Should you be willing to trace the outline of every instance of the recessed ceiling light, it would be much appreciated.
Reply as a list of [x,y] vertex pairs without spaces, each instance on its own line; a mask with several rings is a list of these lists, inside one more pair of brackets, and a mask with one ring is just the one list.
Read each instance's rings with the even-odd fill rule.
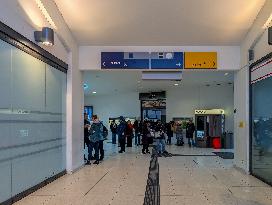
[[226,72],[224,75],[226,76],[230,74]]
[[139,83],[141,83],[141,81],[136,81]]
[[95,94],[98,92],[94,91],[91,93]]
[[180,84],[176,83],[173,85],[177,86]]

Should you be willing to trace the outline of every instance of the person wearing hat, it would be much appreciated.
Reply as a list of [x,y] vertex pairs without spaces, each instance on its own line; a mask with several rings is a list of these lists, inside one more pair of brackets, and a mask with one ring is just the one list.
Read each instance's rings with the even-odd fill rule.
[[122,116],[120,116],[120,123],[117,128],[117,132],[120,144],[121,150],[118,152],[121,153],[125,152],[126,138],[125,132],[126,133],[127,124],[124,117]]

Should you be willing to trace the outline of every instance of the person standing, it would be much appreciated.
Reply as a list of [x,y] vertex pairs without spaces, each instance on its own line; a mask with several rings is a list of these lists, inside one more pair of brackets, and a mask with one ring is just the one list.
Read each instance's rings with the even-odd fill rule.
[[91,146],[94,148],[95,152],[95,160],[94,164],[99,164],[99,143],[101,139],[101,136],[103,136],[103,125],[99,120],[97,116],[98,115],[93,115],[92,119],[93,121],[93,123],[90,128],[90,138]]
[[177,144],[177,146],[183,146],[184,142],[183,141],[183,133],[182,122],[176,122],[175,129],[174,129],[176,134]]
[[143,144],[142,152],[143,154],[150,153],[148,147],[149,149],[149,138],[151,134],[150,131],[148,122],[144,121],[143,123],[142,136],[142,146]]
[[116,139],[117,129],[117,125],[114,119],[111,123],[110,127],[112,134],[112,144],[116,144]]
[[123,116],[120,116],[120,123],[117,128],[117,132],[120,143],[121,150],[118,152],[121,153],[125,152],[126,137],[125,133],[126,135],[126,131],[127,125]]
[[170,146],[171,144],[171,140],[173,136],[174,124],[174,122],[173,121],[169,121],[171,122],[167,123],[166,127],[167,137],[168,135],[167,142]]
[[139,124],[137,120],[136,119],[133,125],[134,130],[135,134],[135,145],[138,146],[139,146],[140,142],[140,137],[139,128]]
[[127,124],[126,133],[127,143],[127,147],[132,147],[132,143],[133,133],[133,125],[132,125],[130,120],[128,120]]
[[91,143],[89,138],[89,134],[90,122],[88,119],[88,117],[87,113],[84,113],[84,145],[87,146],[88,150],[88,153],[86,165],[89,165],[90,163],[90,161],[92,157],[92,150]]
[[193,135],[195,131],[195,126],[192,120],[190,119],[186,126],[186,137],[188,140],[189,147],[193,146],[192,145]]

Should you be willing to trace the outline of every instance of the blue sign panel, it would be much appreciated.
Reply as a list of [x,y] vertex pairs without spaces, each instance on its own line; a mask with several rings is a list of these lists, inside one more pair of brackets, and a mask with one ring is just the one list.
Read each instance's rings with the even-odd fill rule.
[[101,68],[104,69],[149,69],[149,53],[145,52],[102,52],[101,55]]
[[152,53],[151,54],[151,69],[183,69],[184,60],[183,53],[184,52],[154,52]]

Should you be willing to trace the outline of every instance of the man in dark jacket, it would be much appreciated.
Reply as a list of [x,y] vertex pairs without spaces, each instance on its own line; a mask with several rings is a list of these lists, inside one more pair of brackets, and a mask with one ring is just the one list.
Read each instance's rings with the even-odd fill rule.
[[117,129],[117,125],[114,119],[111,123],[110,127],[112,134],[112,144],[116,144],[116,139]]
[[137,147],[140,143],[140,138],[139,127],[139,123],[136,119],[133,125],[133,126],[135,133],[135,144]]
[[92,150],[91,143],[89,138],[89,134],[90,122],[88,119],[88,117],[87,113],[84,113],[84,145],[86,145],[88,149],[87,163],[85,164],[90,164],[90,161],[92,157]]
[[186,126],[186,137],[188,140],[189,147],[193,146],[192,145],[193,135],[195,131],[195,126],[193,122],[191,121],[193,120],[189,120],[189,121]]
[[123,116],[120,116],[120,123],[117,128],[117,132],[120,143],[121,150],[118,152],[121,153],[125,152],[126,137],[125,133],[126,135],[127,122],[126,124],[125,120]]

